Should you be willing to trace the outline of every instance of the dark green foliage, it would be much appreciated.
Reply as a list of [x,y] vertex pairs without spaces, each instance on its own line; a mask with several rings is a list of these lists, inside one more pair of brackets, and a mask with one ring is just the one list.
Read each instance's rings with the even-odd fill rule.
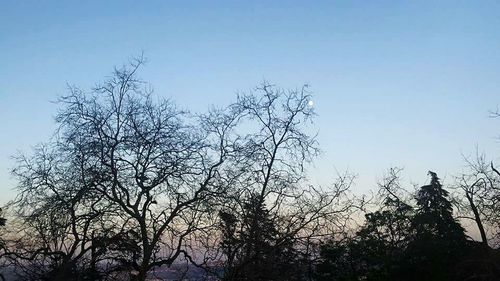
[[356,250],[355,243],[330,241],[320,246],[320,253],[321,259],[316,268],[316,280],[321,281],[328,281],[332,280],[345,281],[358,280],[360,264],[356,258],[354,258],[356,255],[352,251]]
[[221,247],[227,258],[223,280],[300,280],[300,253],[294,249],[293,241],[280,233],[277,228],[276,223],[269,212],[261,202],[258,196],[251,196],[243,205],[244,214],[239,221],[236,216],[230,212],[220,212],[219,214],[221,221],[221,230],[223,237]]
[[321,246],[320,256],[321,260],[317,267],[317,280],[398,280],[405,248],[411,238],[411,231],[410,226],[413,209],[408,205],[398,199],[388,196],[384,201],[383,205],[380,210],[366,214],[366,221],[363,227],[359,230],[354,238],[341,243],[336,243],[332,241]]
[[388,194],[383,203],[381,210],[366,215],[366,221],[364,226],[357,234],[357,239],[356,248],[362,262],[365,265],[360,272],[361,276],[369,280],[398,280],[401,276],[401,267],[404,266],[404,251],[408,244],[412,240],[411,220],[414,212],[413,208],[398,198]]
[[430,172],[432,182],[428,185],[422,186],[417,195],[416,200],[418,208],[412,222],[412,227],[415,232],[415,237],[408,247],[407,252],[408,259],[411,266],[410,272],[419,273],[418,277],[413,274],[411,280],[437,280],[452,280],[453,276],[453,272],[457,263],[464,257],[466,249],[466,237],[462,227],[453,216],[453,211],[452,206],[448,198],[448,192],[442,188],[442,186],[436,173]]
[[404,250],[408,244],[412,234],[409,226],[412,213],[412,208],[402,202],[387,199],[384,210],[374,212],[366,215],[366,222],[363,228],[357,234],[356,242],[355,246],[364,267],[360,269],[360,275],[370,280],[398,280],[400,273],[400,268],[403,261],[404,254]]
[[459,263],[463,260],[468,248],[464,230],[453,216],[453,208],[448,198],[448,192],[443,189],[438,177],[435,173],[430,172],[431,178],[430,184],[421,187],[416,197],[416,209],[400,200],[391,192],[384,200],[380,210],[367,214],[365,223],[352,239],[347,242],[340,243],[333,241],[322,245],[320,253],[321,258],[316,268],[316,280],[323,280],[456,280],[454,271]]
[[442,186],[436,173],[432,172],[428,172],[431,176],[431,183],[428,185],[422,186],[416,197],[416,202],[418,206],[417,212],[413,220],[413,226],[416,232],[417,237],[426,237],[428,236],[437,239],[444,239],[462,243],[465,241],[464,229],[462,227],[453,217],[453,208],[448,198],[448,192],[442,188]]

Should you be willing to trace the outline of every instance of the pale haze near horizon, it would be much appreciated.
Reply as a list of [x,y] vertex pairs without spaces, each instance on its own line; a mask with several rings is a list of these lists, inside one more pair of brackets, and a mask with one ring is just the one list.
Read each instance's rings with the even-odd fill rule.
[[337,2],[262,1],[205,3],[195,2],[176,4],[164,1],[143,2],[129,1],[90,1],[80,2],[4,1],[0,13],[0,119],[0,205],[14,198],[16,181],[8,174],[15,163],[10,157],[21,151],[29,154],[31,147],[50,138],[55,128],[53,119],[59,105],[50,102],[67,93],[67,83],[88,89],[111,74],[114,67],[143,52],[149,61],[138,75],[153,85],[158,96],[172,99],[177,105],[195,112],[202,112],[212,105],[226,105],[235,99],[237,92],[247,92],[265,80],[284,88],[297,88],[310,83],[317,116],[310,130],[317,133],[322,153],[309,170],[310,182],[326,186],[334,181],[335,171],[348,169],[358,175],[354,191],[362,194],[373,189],[389,167],[404,167],[403,177],[406,183],[426,184],[428,170],[434,170],[448,185],[464,167],[463,155],[473,155],[476,148],[500,164],[499,119],[488,118],[490,112],[500,104],[500,1],[418,1],[403,3],[398,1],[364,2],[351,1]]

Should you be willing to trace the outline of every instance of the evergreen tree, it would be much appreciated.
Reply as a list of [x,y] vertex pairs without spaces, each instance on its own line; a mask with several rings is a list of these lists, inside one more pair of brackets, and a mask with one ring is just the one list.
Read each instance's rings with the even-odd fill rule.
[[430,184],[421,187],[415,199],[417,204],[415,208],[399,199],[395,194],[393,188],[387,189],[388,193],[379,210],[366,214],[366,221],[354,238],[345,243],[332,241],[322,246],[320,253],[320,260],[316,268],[316,280],[438,280],[442,281],[454,280],[454,271],[458,263],[462,261],[468,248],[464,230],[453,216],[453,209],[448,197],[448,192],[443,189],[439,179],[435,173],[430,172],[431,180]]
[[442,186],[436,173],[429,171],[431,177],[431,181],[429,185],[422,186],[419,191],[416,198],[418,209],[413,221],[417,236],[430,236],[435,239],[444,239],[459,242],[463,242],[465,239],[464,230],[458,222],[453,218],[453,210],[451,202],[448,199],[448,192],[442,188]]
[[430,184],[421,187],[416,198],[417,210],[412,222],[412,226],[414,233],[414,237],[407,251],[407,259],[410,267],[406,270],[408,279],[415,280],[451,280],[453,277],[453,271],[454,267],[464,255],[466,246],[466,238],[464,230],[457,220],[453,216],[453,210],[452,205],[448,198],[448,192],[444,190],[436,173],[430,171],[431,180]]
[[220,212],[219,216],[221,220],[221,230],[223,239],[221,243],[221,247],[227,257],[223,280],[253,280],[257,281],[262,280],[300,280],[300,254],[294,248],[293,240],[286,237],[279,232],[276,222],[265,205],[260,203],[258,196],[251,196],[243,204],[243,209],[244,213],[240,222],[232,212]]

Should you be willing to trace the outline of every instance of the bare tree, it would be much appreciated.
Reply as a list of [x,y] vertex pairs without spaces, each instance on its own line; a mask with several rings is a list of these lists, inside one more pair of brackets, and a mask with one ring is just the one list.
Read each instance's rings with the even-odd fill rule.
[[[44,253],[70,263],[81,257],[90,256],[90,264],[96,264],[96,255],[103,255],[103,260],[112,260],[128,270],[134,280],[145,280],[149,272],[156,267],[170,265],[189,250],[189,239],[210,220],[210,199],[222,192],[223,185],[216,183],[219,172],[232,149],[225,135],[232,127],[235,120],[230,114],[219,115],[211,120],[209,115],[196,118],[178,109],[168,100],[155,100],[148,85],[137,78],[136,73],[145,60],[140,57],[121,69],[116,69],[111,77],[87,93],[72,85],[68,95],[61,98],[62,108],[56,118],[59,128],[53,141],[36,151],[34,155],[19,158],[19,165],[13,172],[19,178],[21,194],[17,204],[27,223],[26,236],[31,236],[37,246],[37,254]],[[31,233],[37,233],[41,237],[33,237]]]
[[414,211],[412,204],[412,196],[401,184],[401,176],[402,168],[394,167],[389,169],[385,176],[378,184],[379,209],[377,211],[367,214],[367,219],[364,230],[376,235],[378,240],[386,240],[390,248],[399,250],[406,247],[411,238],[411,221]]
[[88,92],[73,86],[69,86],[69,94],[60,99],[61,109],[55,118],[59,126],[52,140],[37,148],[32,155],[20,155],[13,173],[18,179],[20,194],[13,205],[20,217],[21,238],[11,256],[21,264],[26,264],[27,275],[37,277],[36,272],[41,272],[53,279],[66,280],[77,271],[93,272],[105,279],[101,273],[117,270],[129,272],[131,280],[145,280],[157,267],[168,266],[183,258],[196,265],[214,269],[214,264],[221,261],[226,268],[225,279],[245,275],[256,280],[260,277],[250,273],[255,270],[271,270],[268,263],[275,258],[284,266],[292,264],[310,264],[315,245],[324,237],[344,232],[355,206],[347,194],[353,178],[346,173],[332,187],[324,189],[307,184],[306,167],[319,152],[316,140],[309,128],[314,114],[306,86],[296,90],[286,91],[265,83],[253,93],[240,95],[235,103],[224,109],[213,109],[206,114],[196,116],[178,109],[168,100],[154,98],[150,86],[138,79],[136,73],[145,60],[140,58],[123,67],[116,69],[111,76]]
[[83,94],[80,90],[72,88],[71,94],[62,100],[66,107],[58,116],[63,138],[67,143],[82,147],[88,160],[85,168],[94,176],[93,188],[109,202],[120,210],[113,219],[122,231],[134,232],[137,236],[137,244],[140,248],[140,255],[129,262],[137,280],[144,280],[151,269],[164,265],[170,265],[183,253],[187,252],[186,241],[197,231],[203,227],[204,217],[210,216],[208,200],[223,191],[214,183],[230,149],[225,140],[225,131],[231,128],[233,119],[229,117],[217,122],[205,122],[202,127],[192,123],[186,113],[175,108],[173,104],[165,99],[155,103],[147,86],[136,78],[135,74],[143,61],[138,59],[128,68],[116,70],[113,76],[88,94]]
[[3,238],[3,229],[6,223],[6,219],[3,216],[3,212],[1,208],[0,209],[0,271],[0,280],[5,281],[3,270],[6,266],[5,265],[5,258],[4,258],[6,250],[6,244]]
[[461,218],[473,220],[476,225],[480,235],[482,243],[486,246],[498,240],[500,233],[500,211],[499,207],[500,195],[500,174],[494,166],[493,162],[488,162],[483,154],[476,153],[475,159],[464,158],[468,167],[467,171],[456,177],[456,186],[461,192],[460,196],[466,200],[458,200],[458,205],[462,214]]
[[[309,132],[314,112],[310,103],[311,97],[306,86],[296,90],[286,91],[265,82],[252,93],[239,95],[237,101],[228,107],[227,111],[237,113],[239,122],[234,131],[235,157],[231,158],[232,176],[219,211],[220,217],[220,238],[204,244],[210,244],[202,262],[221,261],[225,270],[222,278],[227,280],[247,278],[243,280],[259,280],[263,278],[280,279],[300,278],[301,273],[293,277],[294,273],[288,270],[288,275],[283,274],[284,266],[296,265],[304,262],[313,255],[313,246],[320,239],[345,227],[349,212],[353,207],[353,202],[345,196],[353,178],[345,175],[330,189],[323,189],[309,185],[306,178],[306,165],[313,160],[319,151],[315,137]],[[212,237],[218,235],[211,232]]]
[[108,233],[103,222],[109,219],[112,208],[92,187],[92,176],[88,174],[84,167],[85,163],[85,156],[82,151],[63,142],[58,137],[51,142],[37,147],[31,156],[21,155],[17,157],[18,165],[12,172],[18,179],[18,189],[19,193],[16,200],[10,204],[16,210],[18,238],[15,242],[16,250],[8,254],[17,262],[17,268],[23,270],[24,279],[30,278],[36,280],[50,277],[51,280],[79,280],[83,275],[98,279],[98,271],[97,264],[104,251],[100,241],[106,241]]

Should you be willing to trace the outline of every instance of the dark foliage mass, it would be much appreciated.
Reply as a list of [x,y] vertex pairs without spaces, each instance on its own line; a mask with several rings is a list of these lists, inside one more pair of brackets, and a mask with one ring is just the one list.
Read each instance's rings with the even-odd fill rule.
[[[496,280],[500,277],[498,269],[500,260],[498,251],[467,239],[464,229],[453,215],[453,208],[449,198],[449,193],[444,190],[436,173],[429,172],[431,179],[430,184],[420,187],[413,200],[414,206],[409,205],[410,202],[404,202],[392,192],[394,188],[393,182],[383,187],[388,195],[384,199],[380,210],[366,214],[366,220],[364,224],[354,237],[346,241],[339,241],[331,240],[323,244],[320,252],[321,258],[317,268],[317,280]],[[393,173],[390,180],[395,181],[397,176]],[[475,267],[466,268],[474,263]]]
[[[70,86],[68,94],[60,99],[60,110],[55,119],[58,127],[52,139],[36,146],[33,152],[16,156],[17,163],[12,172],[18,182],[18,197],[0,211],[0,280],[183,280],[318,280],[499,280],[500,255],[498,250],[499,228],[500,172],[481,155],[475,160],[466,159],[470,170],[457,177],[455,183],[445,188],[435,172],[429,172],[431,182],[414,192],[407,192],[400,184],[401,169],[393,168],[379,185],[378,193],[370,200],[353,196],[350,190],[354,177],[348,173],[340,174],[331,187],[312,186],[306,176],[307,167],[320,152],[311,124],[315,116],[307,86],[287,91],[265,82],[252,92],[241,94],[225,108],[214,108],[201,115],[178,109],[171,101],[154,97],[150,86],[138,78],[137,73],[145,60],[138,58],[122,68],[117,68],[109,78],[89,91]],[[469,219],[481,234],[478,243],[467,235],[462,223]]]

